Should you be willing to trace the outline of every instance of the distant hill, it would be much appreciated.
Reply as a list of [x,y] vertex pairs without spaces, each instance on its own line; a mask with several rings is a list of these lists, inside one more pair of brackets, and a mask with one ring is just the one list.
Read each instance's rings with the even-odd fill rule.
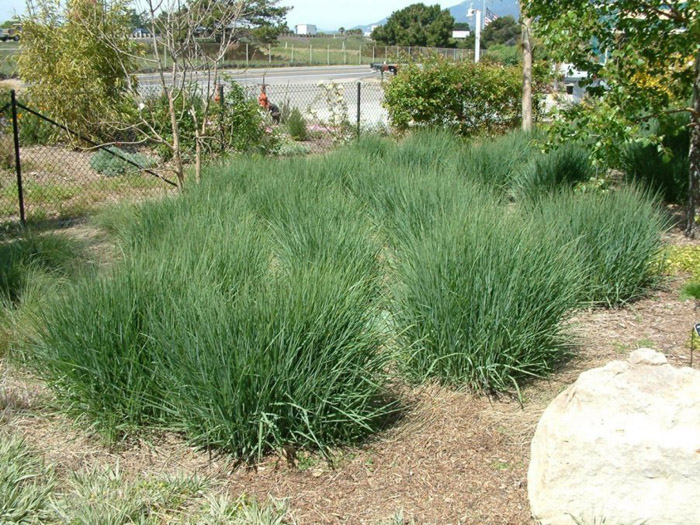
[[[517,0],[486,0],[486,7],[498,16],[503,16],[512,15],[517,21],[519,18],[519,4]],[[482,9],[483,5],[483,0],[467,0],[449,8],[448,9],[457,23],[469,23],[472,27],[474,23],[474,17],[467,18],[467,10],[471,7],[478,9]],[[391,13],[386,17],[379,21],[370,24],[353,27],[353,29],[362,29],[364,33],[369,31],[372,25],[384,25],[387,21]],[[432,4],[431,0],[423,0],[428,5]]]

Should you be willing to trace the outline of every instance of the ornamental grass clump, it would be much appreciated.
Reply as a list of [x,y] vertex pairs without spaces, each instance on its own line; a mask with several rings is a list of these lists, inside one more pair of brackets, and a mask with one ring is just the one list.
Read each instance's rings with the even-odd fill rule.
[[[248,163],[246,168],[256,170],[250,176],[233,169],[174,200],[141,207],[139,225],[125,226],[120,231],[125,258],[109,272],[90,276],[74,286],[44,312],[38,324],[43,326],[35,351],[37,369],[54,384],[59,394],[104,431],[117,433],[133,427],[152,426],[180,430],[199,445],[220,447],[244,459],[253,459],[270,450],[289,444],[326,450],[330,446],[354,442],[377,430],[394,407],[385,385],[389,353],[380,351],[385,336],[379,329],[379,249],[354,205],[320,184],[312,196],[300,170],[276,181],[266,180],[268,164]],[[266,209],[257,208],[256,202],[270,202]]]
[[393,313],[403,349],[402,368],[410,379],[420,382],[431,379],[454,385],[465,385],[475,390],[486,391],[511,390],[522,378],[546,375],[566,353],[564,319],[577,304],[582,276],[579,267],[570,263],[574,253],[573,246],[546,235],[517,216],[506,214],[488,194],[474,189],[459,211],[441,217],[431,228],[406,240],[399,251]]
[[632,187],[623,187],[607,193],[596,192],[580,194],[569,191],[540,200],[530,211],[541,223],[541,229],[550,232],[556,232],[562,242],[576,242],[576,256],[585,273],[585,284],[582,299],[587,302],[615,306],[641,297],[658,282],[664,266],[663,247],[663,235],[670,225],[669,218],[658,205],[656,198],[647,192],[640,191]]
[[592,163],[588,152],[580,147],[567,145],[547,153],[534,156],[512,179],[511,188],[512,196],[517,200],[531,200],[536,199],[545,194],[568,188],[572,188],[578,183],[586,182],[596,175],[596,170]]

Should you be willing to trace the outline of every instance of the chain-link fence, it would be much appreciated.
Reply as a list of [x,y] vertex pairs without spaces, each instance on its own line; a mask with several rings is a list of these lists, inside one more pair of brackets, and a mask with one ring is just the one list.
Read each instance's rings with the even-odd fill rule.
[[[16,223],[62,220],[84,216],[104,204],[125,200],[137,201],[166,194],[176,186],[169,177],[168,167],[148,145],[134,146],[112,140],[99,143],[89,140],[19,101],[0,101],[0,229]],[[265,85],[266,108],[261,107],[262,84],[246,84],[241,86],[249,105],[260,107],[260,114],[253,109],[273,145],[266,153],[285,156],[322,153],[365,134],[386,132],[389,128],[388,116],[383,104],[384,92],[382,83],[379,79],[361,82],[272,85]],[[144,97],[157,97],[163,91],[157,84],[142,86]],[[208,96],[226,98],[231,83],[221,85],[220,91]],[[215,148],[215,155],[229,153],[223,143],[221,148]],[[233,130],[212,130],[214,136],[225,135]]]
[[[264,87],[269,105],[269,131],[276,134],[281,144],[276,153],[289,154],[317,153],[367,133],[384,133],[389,131],[389,116],[383,105],[384,97],[384,82],[390,82],[393,75],[386,74],[370,80],[347,82],[324,81],[316,83],[292,84],[266,83]],[[232,82],[237,82],[243,89],[247,98],[258,103],[263,87],[262,79],[247,81],[226,80],[221,82],[223,99],[227,98]],[[140,82],[139,87],[142,98],[159,97],[163,88],[155,78]],[[201,97],[209,90],[209,97],[216,97],[215,87],[203,74],[200,78],[191,73],[192,81]]]
[[[241,42],[231,45],[223,56],[223,67],[242,67],[246,68],[292,66],[367,65],[374,63],[420,61],[432,55],[438,55],[457,61],[474,61],[474,50],[462,48],[444,48],[413,46],[397,46],[379,45],[370,41],[348,40],[328,38],[288,37],[271,44],[264,44]],[[219,52],[219,43],[199,43],[204,53],[213,56]],[[153,57],[153,44],[149,40],[142,43],[144,56]]]
[[[361,82],[305,84],[289,85],[266,85],[265,89],[270,105],[270,115],[280,115],[275,118],[278,131],[283,138],[293,140],[299,149],[307,149],[311,152],[327,150],[333,146],[356,138],[362,134],[388,131],[388,115],[382,104],[384,97],[383,87],[380,82],[366,81]],[[259,96],[263,86],[247,85],[246,92],[251,99]]]
[[113,203],[126,199],[137,201],[165,194],[175,185],[168,180],[156,157],[146,151],[116,144],[102,145],[87,139],[14,99],[14,93],[10,101],[0,101],[0,230],[18,223],[39,223],[47,221],[59,221],[83,216],[106,203]]

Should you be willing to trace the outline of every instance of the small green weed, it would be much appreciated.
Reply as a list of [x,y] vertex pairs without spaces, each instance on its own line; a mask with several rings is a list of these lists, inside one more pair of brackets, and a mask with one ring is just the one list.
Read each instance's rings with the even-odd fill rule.
[[296,108],[294,108],[287,118],[286,125],[290,135],[294,140],[302,142],[308,140],[308,134],[306,122],[300,111]]
[[54,487],[55,481],[53,469],[43,464],[23,442],[17,438],[0,433],[0,523],[43,523],[48,517],[49,497]]

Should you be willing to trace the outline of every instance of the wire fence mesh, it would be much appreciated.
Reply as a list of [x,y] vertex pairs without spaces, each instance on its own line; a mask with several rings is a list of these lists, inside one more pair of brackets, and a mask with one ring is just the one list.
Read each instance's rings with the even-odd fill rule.
[[116,203],[123,200],[137,201],[167,194],[173,187],[157,176],[163,168],[156,157],[147,151],[118,145],[100,146],[70,135],[62,127],[50,122],[28,107],[17,104],[17,115],[20,163],[17,167],[11,105],[0,112],[0,228],[4,229],[21,221],[23,215],[26,223],[39,223],[77,218],[86,215],[107,203]]
[[[229,47],[223,57],[223,67],[243,67],[248,68],[294,66],[366,65],[381,62],[394,62],[419,61],[429,56],[438,55],[457,61],[474,61],[474,49],[456,48],[443,48],[416,46],[395,46],[381,45],[371,41],[360,39],[337,39],[325,37],[316,38],[310,37],[292,37],[288,36],[272,44],[265,44],[240,42]],[[150,39],[146,39],[141,42],[143,57],[142,72],[148,71],[153,66],[154,44]],[[206,55],[216,55],[219,51],[219,44],[203,42],[199,44]]]
[[[173,191],[173,184],[163,180],[169,177],[168,164],[162,161],[152,144],[130,145],[109,140],[99,144],[70,133],[66,127],[20,102],[16,104],[20,161],[19,170],[15,159],[15,145],[11,104],[0,100],[0,230],[21,221],[20,194],[23,199],[23,211],[27,222],[32,223],[75,218],[87,215],[105,204],[126,200],[137,201],[165,195]],[[367,133],[386,132],[389,127],[388,114],[383,106],[384,92],[382,82],[378,79],[361,82],[266,85],[265,89],[269,107],[259,109],[267,132],[274,135],[277,147],[270,152],[277,155],[297,155],[322,153]],[[250,103],[258,106],[262,85],[253,83],[241,86]],[[162,94],[162,87],[155,84],[141,85],[141,97],[156,97]],[[231,82],[222,83],[223,97],[231,88]],[[218,148],[216,155],[232,153]],[[221,130],[222,135],[230,130]]]

